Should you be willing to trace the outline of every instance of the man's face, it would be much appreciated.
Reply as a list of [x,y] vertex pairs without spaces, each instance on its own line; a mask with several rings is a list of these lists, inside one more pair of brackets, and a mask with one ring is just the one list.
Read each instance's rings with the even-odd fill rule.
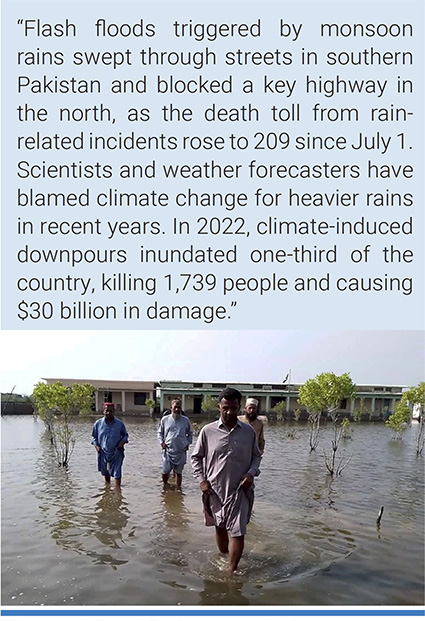
[[181,415],[182,410],[181,405],[181,403],[177,402],[173,402],[171,405],[171,412],[174,418],[175,418]]
[[222,421],[228,427],[232,428],[236,425],[237,421],[237,417],[240,410],[240,403],[237,399],[232,400],[222,399],[219,403],[219,409]]
[[248,420],[252,421],[256,419],[257,417],[258,412],[257,411],[257,406],[253,404],[249,404],[245,409],[246,409],[246,415],[248,419]]
[[107,405],[109,406],[105,406],[103,411],[105,419],[105,420],[109,422],[113,420],[114,416],[114,406],[112,405]]

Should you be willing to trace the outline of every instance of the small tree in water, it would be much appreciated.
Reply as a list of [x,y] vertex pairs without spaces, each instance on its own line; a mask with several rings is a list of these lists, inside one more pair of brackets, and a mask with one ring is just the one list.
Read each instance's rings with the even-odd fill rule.
[[407,391],[403,393],[401,400],[397,403],[394,414],[390,415],[386,424],[393,432],[393,439],[400,439],[404,431],[411,422],[413,409],[418,413],[419,419],[419,426],[416,438],[416,452],[417,456],[422,455],[425,442],[425,423],[424,419],[425,407],[425,382],[421,382],[417,387],[410,387]]
[[276,419],[279,421],[285,421],[286,409],[286,401],[284,400],[279,402],[272,408],[272,411],[276,413]]
[[361,396],[360,401],[360,405],[359,409],[354,411],[353,414],[353,418],[354,422],[358,423],[358,422],[370,419],[371,414],[368,413],[365,408],[365,398]]
[[351,437],[351,425],[350,421],[346,416],[341,423],[342,434],[342,438],[346,439],[350,439]]
[[213,397],[209,394],[205,394],[202,401],[201,408],[203,413],[208,415],[208,418],[210,418],[211,413],[217,413],[218,411],[218,399],[214,397]]
[[326,466],[331,476],[341,473],[343,469],[347,464],[340,463],[336,466],[336,455],[341,437],[342,433],[342,429],[338,422],[338,412],[344,399],[353,399],[356,387],[355,387],[348,372],[339,376],[329,372],[318,375],[313,379],[308,380],[300,389],[299,394],[299,402],[305,405],[309,412],[309,419],[311,427],[310,436],[310,450],[315,450],[318,443],[318,437],[320,424],[320,420],[322,411],[326,411],[331,418],[333,423],[333,429],[332,450],[330,456],[325,455],[325,460]]
[[157,403],[155,400],[148,398],[145,402],[146,407],[148,407],[151,415],[153,416],[155,411],[156,405],[157,407]]
[[300,417],[301,417],[302,411],[300,408],[296,408],[294,412],[294,419],[297,421],[299,421]]
[[338,424],[339,410],[344,399],[350,400],[354,397],[356,388],[351,379],[350,375],[346,373],[339,376],[330,373],[324,375],[326,376],[323,381],[327,404],[326,408],[333,424],[333,436],[331,449],[331,453],[325,456],[325,460],[326,466],[331,476],[340,475],[342,471],[347,465],[349,460],[343,463],[343,458],[336,464],[336,457],[341,437],[343,436],[344,426]]
[[310,437],[309,435],[310,452],[316,449],[318,442],[321,414],[324,407],[323,395],[318,382],[319,375],[314,379],[309,379],[299,390],[299,397],[298,402],[304,405],[308,411],[309,415],[308,419],[310,427]]
[[55,450],[58,466],[67,467],[75,445],[75,440],[71,425],[71,416],[80,413],[90,413],[93,400],[94,387],[89,384],[73,384],[71,388],[66,387],[60,381],[53,384],[47,384],[40,382],[35,386],[32,397],[35,409],[42,419],[49,434]]
[[392,432],[392,440],[400,440],[404,432],[407,428],[410,423],[411,419],[411,413],[409,407],[405,401],[401,400],[401,401],[397,403],[394,413],[389,416],[385,424]]
[[31,398],[33,403],[34,411],[34,415],[39,415],[42,420],[52,443],[53,443],[53,438],[54,422],[55,416],[53,407],[51,407],[51,403],[52,391],[50,386],[44,383],[40,382],[35,387]]
[[418,456],[422,455],[425,443],[425,422],[424,418],[425,412],[425,382],[421,382],[417,387],[412,387],[405,393],[406,399],[419,416],[419,427],[416,439],[416,452]]

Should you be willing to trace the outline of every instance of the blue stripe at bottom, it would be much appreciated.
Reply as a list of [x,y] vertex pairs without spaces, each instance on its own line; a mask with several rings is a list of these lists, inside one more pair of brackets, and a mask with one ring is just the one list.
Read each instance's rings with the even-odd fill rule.
[[54,610],[2,610],[0,615],[5,616],[119,616],[237,616],[425,616],[425,610],[388,610],[384,609],[380,610],[266,610],[251,610],[247,609],[229,610],[154,610],[64,610],[60,609]]

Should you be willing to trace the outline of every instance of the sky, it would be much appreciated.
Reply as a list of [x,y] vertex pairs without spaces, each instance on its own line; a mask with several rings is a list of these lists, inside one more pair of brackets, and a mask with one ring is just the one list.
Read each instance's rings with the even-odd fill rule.
[[411,386],[423,381],[425,376],[424,347],[424,332],[411,331],[281,331],[5,331],[1,332],[0,387],[2,392],[10,392],[13,387],[16,394],[31,394],[34,385],[44,377],[90,379],[117,379],[153,381],[166,380],[266,383],[281,383],[290,369],[292,382],[301,383],[322,372],[349,373],[354,383]]

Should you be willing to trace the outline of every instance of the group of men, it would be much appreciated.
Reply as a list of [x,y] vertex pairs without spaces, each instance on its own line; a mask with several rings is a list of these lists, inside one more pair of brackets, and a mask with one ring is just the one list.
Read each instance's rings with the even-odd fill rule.
[[[216,540],[219,551],[229,555],[229,575],[235,571],[242,555],[247,525],[250,519],[254,498],[254,478],[260,474],[259,466],[265,446],[263,423],[258,417],[259,401],[250,398],[246,400],[244,414],[240,415],[242,396],[238,390],[226,387],[218,398],[219,419],[202,427],[191,457],[193,472],[200,485],[206,526],[215,526]],[[182,412],[182,402],[178,399],[174,399],[168,412],[162,417],[158,430],[158,438],[162,452],[163,470],[162,477],[164,486],[168,485],[168,479],[172,470],[175,475],[177,488],[181,488],[183,468],[187,460],[187,452],[194,436],[189,419]],[[113,403],[104,403],[104,417],[94,424],[92,441],[98,453],[98,468],[107,482],[114,476],[116,485],[120,487],[122,463],[124,456],[124,445],[129,439],[124,423],[115,418]]]

